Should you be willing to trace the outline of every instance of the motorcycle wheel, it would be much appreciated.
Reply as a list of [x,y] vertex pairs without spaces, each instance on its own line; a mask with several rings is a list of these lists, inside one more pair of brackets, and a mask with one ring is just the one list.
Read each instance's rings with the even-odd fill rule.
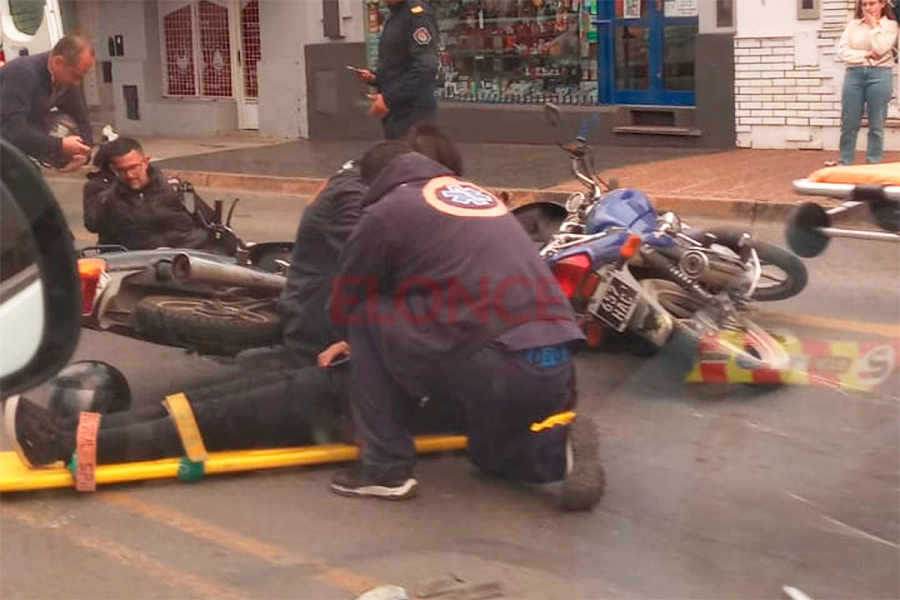
[[[735,356],[744,364],[760,364],[779,369],[789,368],[790,358],[782,345],[767,332],[753,322],[746,322],[743,331],[744,345],[740,345],[720,337],[717,343],[722,349]],[[647,279],[640,282],[647,294],[654,296],[660,304],[665,309],[675,318],[678,328],[688,333],[691,337],[698,339],[712,332],[712,328],[699,327],[692,317],[703,307],[700,302],[674,282],[658,279]]]
[[149,296],[138,303],[135,309],[136,328],[150,340],[165,344],[183,346],[208,354],[231,356],[245,349],[277,344],[280,340],[280,318],[274,311],[261,308],[248,308],[242,305],[245,301],[237,302],[174,296]]
[[552,202],[537,202],[516,207],[512,212],[533,241],[540,246],[546,244],[558,230],[568,214],[565,208]]
[[[792,253],[774,244],[760,240],[754,240],[753,245],[759,258],[762,270],[761,278],[752,298],[757,301],[772,301],[783,300],[797,295],[806,287],[808,280],[808,275],[806,267],[802,260]],[[712,228],[705,231],[716,236],[721,243],[737,252],[738,248],[737,243],[744,231],[727,228]]]

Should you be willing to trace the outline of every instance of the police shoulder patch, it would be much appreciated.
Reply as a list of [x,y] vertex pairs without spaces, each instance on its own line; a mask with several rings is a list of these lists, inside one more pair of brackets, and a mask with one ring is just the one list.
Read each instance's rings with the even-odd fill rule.
[[419,45],[424,46],[428,45],[432,41],[432,36],[430,32],[427,27],[422,26],[418,28],[414,31],[412,36],[414,41]]
[[416,5],[410,8],[411,12],[411,13],[416,15],[420,14],[424,12],[424,7],[420,5]]

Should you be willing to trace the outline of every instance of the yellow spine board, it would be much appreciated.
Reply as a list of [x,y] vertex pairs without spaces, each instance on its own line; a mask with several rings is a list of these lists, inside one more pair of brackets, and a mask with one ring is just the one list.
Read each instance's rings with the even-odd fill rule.
[[[205,475],[210,475],[351,461],[358,456],[357,446],[334,444],[328,445],[288,448],[235,451],[210,453],[204,464]],[[71,472],[61,463],[41,468],[29,468],[22,464],[15,452],[0,452],[0,492],[11,492],[58,488],[75,487]],[[101,465],[95,469],[95,482],[99,485],[158,479],[178,479],[181,459],[174,458],[154,461]],[[416,448],[419,453],[427,453],[462,450],[466,448],[466,436],[422,436],[415,438]]]

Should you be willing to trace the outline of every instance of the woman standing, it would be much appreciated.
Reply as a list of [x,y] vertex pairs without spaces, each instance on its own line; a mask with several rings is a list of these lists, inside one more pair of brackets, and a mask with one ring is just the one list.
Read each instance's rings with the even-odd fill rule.
[[893,88],[893,71],[896,64],[895,49],[897,43],[898,27],[886,5],[886,0],[857,0],[855,18],[846,26],[840,41],[839,59],[847,65],[842,94],[842,118],[840,142],[840,164],[847,165],[854,162],[858,134],[864,109],[868,116],[867,163],[880,163],[883,157],[884,123]]

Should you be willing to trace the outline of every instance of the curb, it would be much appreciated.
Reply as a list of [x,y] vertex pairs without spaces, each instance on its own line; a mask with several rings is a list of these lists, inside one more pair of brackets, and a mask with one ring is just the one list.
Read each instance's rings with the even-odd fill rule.
[[[655,194],[652,199],[658,212],[672,211],[690,218],[744,219],[772,221],[785,221],[796,204],[813,199],[799,199],[793,202],[741,199],[677,196]],[[166,172],[191,182],[195,187],[299,195],[313,195],[327,179],[318,177],[293,177],[171,169]],[[506,202],[511,208],[535,202],[548,202],[563,204],[572,192],[556,189],[528,189],[501,187],[488,187],[490,191]],[[56,174],[46,178],[63,180],[82,179],[82,173]],[[868,223],[863,210],[855,214],[863,216],[841,221]],[[820,203],[827,208],[838,205],[835,201],[820,198]]]
[[[774,221],[784,221],[797,202],[782,202],[761,200],[689,197],[657,195],[653,200],[659,212],[671,211],[697,218],[744,218]],[[179,170],[170,170],[169,172],[191,182],[198,187],[203,187],[303,195],[313,194],[325,182],[325,178],[305,177],[290,177]],[[505,201],[511,208],[535,202],[548,202],[564,204],[572,191],[545,189],[529,189],[502,187],[488,187],[490,191]]]

